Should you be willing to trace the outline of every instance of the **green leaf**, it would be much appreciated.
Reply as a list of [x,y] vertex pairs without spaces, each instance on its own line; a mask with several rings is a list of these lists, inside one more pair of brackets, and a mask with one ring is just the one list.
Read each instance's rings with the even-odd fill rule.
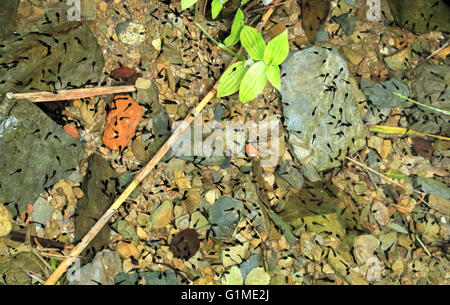
[[[212,19],[215,19],[218,15],[222,9],[223,7],[223,3],[219,0],[213,0],[211,5],[211,9]],[[225,3],[229,0],[227,0],[223,2]]]
[[246,73],[243,78],[241,82],[239,94],[240,102],[245,103],[257,97],[263,90],[267,82],[266,72],[266,65],[263,61],[259,61],[252,65]]
[[285,60],[288,55],[289,51],[288,33],[286,29],[285,31],[274,38],[269,42],[265,50],[264,55],[264,61],[268,64],[279,65]]
[[266,76],[270,83],[279,91],[280,91],[281,85],[280,70],[278,65],[274,66],[275,65],[269,65],[266,70]]
[[230,35],[224,40],[226,46],[231,46],[239,42],[240,36],[241,31],[244,26],[244,15],[241,9],[238,9],[233,22]]
[[241,31],[240,36],[241,43],[244,47],[251,58],[255,60],[259,60],[263,59],[266,46],[261,34],[255,29],[251,27],[245,25]]
[[248,67],[245,67],[245,62],[241,61],[236,63],[231,66],[224,72],[219,81],[217,93],[218,98],[231,95],[238,91],[240,87],[240,84],[244,76],[249,69]]
[[192,6],[196,3],[197,3],[198,0],[181,0],[182,11],[183,10],[184,10]]
[[394,179],[402,179],[407,177],[406,175],[399,172],[393,169],[389,169],[386,173],[386,177],[387,176]]
[[248,0],[242,0],[241,3],[241,7],[248,3],[250,1]]

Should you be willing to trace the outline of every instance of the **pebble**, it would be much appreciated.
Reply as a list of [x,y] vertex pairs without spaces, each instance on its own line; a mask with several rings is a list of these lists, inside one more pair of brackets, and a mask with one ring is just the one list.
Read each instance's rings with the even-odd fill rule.
[[152,212],[150,220],[152,224],[152,228],[155,229],[159,229],[164,227],[168,225],[170,222],[172,218],[173,210],[173,203],[170,201],[166,200],[153,211]]
[[116,251],[119,253],[122,258],[127,259],[133,257],[137,259],[140,255],[140,252],[136,246],[132,243],[121,241],[117,244],[116,249]]
[[151,81],[147,79],[142,78],[138,78],[136,81],[135,86],[136,88],[144,90],[149,89],[151,86]]
[[11,215],[7,209],[1,204],[0,205],[0,237],[8,236],[12,228],[12,220]]

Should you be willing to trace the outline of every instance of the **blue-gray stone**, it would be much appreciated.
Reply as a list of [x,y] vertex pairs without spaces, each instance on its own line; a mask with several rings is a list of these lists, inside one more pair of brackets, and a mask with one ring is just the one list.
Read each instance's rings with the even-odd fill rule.
[[322,43],[328,41],[329,38],[328,33],[327,31],[323,30],[319,30],[316,34],[316,41],[320,43]]
[[54,208],[48,201],[41,197],[39,197],[36,201],[33,206],[32,218],[33,222],[36,222],[44,225],[49,221],[51,220],[53,214]]
[[245,281],[245,279],[248,273],[255,268],[260,266],[261,256],[261,254],[259,253],[255,253],[257,254],[254,254],[248,259],[240,265],[240,269],[243,281]]
[[[286,75],[282,78],[281,89],[283,104],[284,125],[289,132],[288,140],[292,147],[296,158],[303,164],[320,172],[340,165],[348,153],[352,154],[364,147],[365,143],[364,125],[359,111],[354,93],[356,89],[351,85],[347,63],[336,50],[322,47],[313,47],[308,49],[292,53],[282,65],[282,74]],[[309,171],[303,173],[309,178],[318,179]]]
[[418,181],[422,188],[423,192],[435,195],[436,196],[443,198],[443,199],[450,200],[450,188],[443,183],[437,180],[430,178],[418,178]]
[[399,93],[404,96],[408,97],[410,93],[409,87],[404,83],[396,79],[391,79],[387,81],[379,83],[375,83],[370,81],[371,80],[363,79],[361,81],[361,87],[363,91],[368,97],[369,101],[376,106],[383,107],[397,107],[405,103],[404,99],[394,94],[395,93]]
[[213,236],[219,237],[231,237],[240,219],[240,216],[243,209],[243,205],[242,201],[234,199],[230,197],[222,197],[217,200],[213,203],[209,209],[209,223],[216,225],[211,228],[214,232]]

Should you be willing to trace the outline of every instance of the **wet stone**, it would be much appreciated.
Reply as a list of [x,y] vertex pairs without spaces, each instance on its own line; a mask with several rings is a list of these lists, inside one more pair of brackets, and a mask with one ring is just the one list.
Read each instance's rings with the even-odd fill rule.
[[69,284],[74,285],[113,285],[115,276],[122,271],[122,263],[119,255],[117,252],[109,250],[105,250],[96,254],[92,262],[83,266],[79,271],[80,278],[69,282]]
[[[417,69],[418,75],[412,83],[412,87],[415,98],[414,99],[421,103],[445,110],[450,111],[450,70],[448,66],[430,65],[425,65]],[[450,124],[448,124],[448,116],[432,110],[427,109],[423,107],[417,106],[412,109],[407,117],[408,121],[408,127],[418,131],[434,134],[438,134],[442,136],[450,136]]]
[[446,1],[424,0],[412,0],[408,1],[400,0],[387,0],[395,19],[400,26],[410,31],[417,33],[427,33],[433,31],[443,31],[450,32],[450,21],[449,17],[450,9],[450,4]]
[[[82,185],[82,190],[85,196],[78,201],[76,208],[77,217],[75,217],[75,239],[80,240],[96,222],[96,219],[100,218],[112,203],[116,195],[116,188],[118,175],[106,160],[98,154],[93,154],[88,159],[88,172],[84,178]],[[110,230],[106,225],[97,235],[90,244],[89,247],[98,250],[109,242]]]
[[[44,16],[25,20],[15,30],[20,37],[15,35],[2,41],[6,48],[0,48],[0,64],[7,68],[0,69],[0,80],[6,80],[5,84],[0,87],[0,93],[11,92],[53,91],[63,89],[69,89],[86,85],[100,83],[104,77],[103,72],[104,61],[103,54],[97,41],[86,24],[79,22],[68,21],[61,17],[59,23],[55,17],[50,18],[51,23],[46,23]],[[54,16],[57,11],[62,16],[66,15],[67,7],[65,2],[49,5],[48,11]],[[45,36],[39,33],[46,33]]]
[[374,105],[380,107],[397,107],[405,103],[404,99],[394,94],[395,93],[399,93],[404,96],[409,96],[410,92],[409,87],[404,83],[396,79],[391,79],[385,82],[377,83],[372,82],[366,79],[362,79],[361,84],[364,94],[368,95],[368,100]]
[[[339,166],[348,153],[353,153],[364,147],[364,130],[362,121],[351,85],[346,84],[350,78],[346,61],[334,50],[330,51],[320,47],[314,47],[291,54],[282,66],[282,74],[286,73],[286,76],[282,78],[281,91],[283,102],[283,114],[285,118],[285,125],[289,133],[289,142],[293,148],[295,156],[301,163],[319,172],[328,169]],[[318,179],[312,174],[307,172],[307,178]]]
[[0,39],[3,40],[13,32],[14,25],[15,25],[18,12],[18,8],[19,0],[3,0],[0,4]]
[[223,197],[214,202],[209,209],[209,223],[216,225],[211,228],[214,233],[212,236],[219,237],[230,237],[233,233],[240,218],[240,213],[243,209],[243,205],[241,201],[234,199],[230,197]]
[[129,45],[137,46],[143,43],[146,39],[146,30],[145,25],[136,22],[131,19],[129,19],[124,22],[117,25],[116,32],[120,41],[126,44],[131,44]]
[[[83,157],[85,150],[84,145],[65,132],[62,128],[49,118],[35,105],[26,100],[21,100],[14,102],[5,99],[0,104],[0,144],[3,154],[0,163],[0,172],[7,174],[0,175],[0,202],[4,203],[12,213],[17,214],[13,204],[17,203],[20,211],[24,210],[27,203],[35,202],[41,192],[48,188],[61,179],[68,177],[76,168]],[[34,166],[29,166],[32,161]]]

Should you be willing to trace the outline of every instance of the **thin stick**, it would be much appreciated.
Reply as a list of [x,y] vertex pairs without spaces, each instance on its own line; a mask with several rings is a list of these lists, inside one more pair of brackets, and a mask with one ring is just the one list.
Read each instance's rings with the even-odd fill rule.
[[[381,173],[375,170],[374,170],[368,166],[349,157],[346,157],[346,159],[367,170],[373,173],[378,175],[386,180],[391,183],[404,189],[408,189],[408,188],[401,184],[388,177]],[[413,192],[417,192],[418,193],[423,194],[423,193],[416,190],[413,190]]]
[[234,57],[237,57],[242,61],[246,60],[241,56],[223,44],[218,41],[209,34],[198,22],[194,22],[195,25],[211,40],[219,47]]
[[73,89],[69,90],[61,90],[54,93],[52,92],[44,92],[22,93],[16,93],[8,94],[9,99],[27,99],[33,102],[46,102],[57,101],[72,100],[102,95],[114,94],[117,93],[132,92],[136,91],[136,87],[131,85],[129,86],[100,87],[94,88]]
[[[135,178],[119,197],[82,239],[80,243],[73,249],[69,255],[57,268],[46,281],[43,285],[55,285],[60,278],[66,271],[78,258],[78,257],[115,213],[121,205],[133,191],[147,176],[155,166],[190,125],[194,119],[213,98],[216,94],[218,85],[218,81],[214,86],[197,106],[192,111],[166,142],[159,150],[156,154],[141,171],[137,174]],[[260,24],[261,28],[267,21],[269,19],[275,8],[271,7],[264,15]],[[236,57],[231,62],[229,66],[236,61]],[[276,0],[278,3],[280,0]]]

